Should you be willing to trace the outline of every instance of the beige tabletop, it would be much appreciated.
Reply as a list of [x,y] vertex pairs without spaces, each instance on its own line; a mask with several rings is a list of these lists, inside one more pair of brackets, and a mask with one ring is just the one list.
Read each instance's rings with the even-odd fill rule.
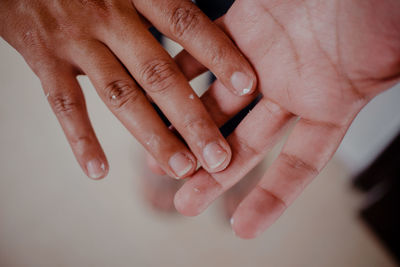
[[91,181],[82,174],[52,113],[41,90],[39,81],[29,69],[19,55],[3,41],[0,41],[0,262],[0,266],[28,266],[32,267],[55,266],[114,266],[164,266],[216,266],[220,267],[265,266],[279,267],[292,266],[356,267],[395,266],[394,262],[380,246],[357,216],[357,211],[362,204],[362,197],[350,188],[347,173],[338,160],[334,160],[300,198],[269,231],[256,240],[244,241],[235,237],[223,215],[219,202],[204,214],[195,218],[186,218],[182,216],[160,214],[150,209],[143,203],[142,192],[138,182],[143,177],[142,150],[136,142],[102,104],[86,78],[81,79],[93,123],[110,162],[111,170],[109,177],[103,181],[97,182]]

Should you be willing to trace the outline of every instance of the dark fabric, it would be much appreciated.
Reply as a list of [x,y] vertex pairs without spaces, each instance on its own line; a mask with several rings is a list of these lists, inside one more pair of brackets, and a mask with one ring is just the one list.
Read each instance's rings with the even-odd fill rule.
[[357,177],[354,181],[356,187],[367,193],[367,198],[365,207],[361,210],[361,215],[364,220],[371,229],[381,240],[397,259],[400,264],[400,210],[399,206],[400,202],[400,133],[393,141],[370,166]]
[[214,20],[220,17],[226,13],[230,7],[234,2],[234,0],[197,0],[196,3],[203,12],[212,20]]
[[[236,0],[197,0],[196,3],[199,8],[212,20],[214,20],[220,17],[225,14],[234,2]],[[162,43],[162,35],[158,30],[153,27],[149,29],[151,30],[150,31],[157,40],[161,43]]]

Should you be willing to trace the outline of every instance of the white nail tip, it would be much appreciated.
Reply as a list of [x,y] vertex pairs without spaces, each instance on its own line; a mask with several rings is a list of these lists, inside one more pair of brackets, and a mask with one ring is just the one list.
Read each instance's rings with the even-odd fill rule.
[[240,93],[241,96],[249,94],[249,92],[252,90],[250,88],[246,88],[244,89],[243,90],[241,94]]
[[192,169],[192,165],[190,165],[188,166],[184,169],[178,173],[177,174],[179,177],[177,177],[177,179],[180,179],[178,178],[184,176],[185,175]]

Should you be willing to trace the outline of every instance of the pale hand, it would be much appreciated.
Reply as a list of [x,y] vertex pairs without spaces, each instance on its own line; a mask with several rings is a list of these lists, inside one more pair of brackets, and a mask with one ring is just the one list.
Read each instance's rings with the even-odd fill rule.
[[[228,139],[233,151],[232,163],[225,171],[211,174],[202,169],[185,183],[175,197],[175,205],[181,213],[191,216],[201,213],[216,199],[236,183],[265,157],[268,150],[281,138],[285,128],[293,121],[295,126],[278,157],[254,189],[240,204],[233,216],[233,230],[242,238],[253,238],[269,227],[297,197],[311,180],[316,177],[332,157],[353,120],[362,108],[378,94],[394,85],[400,79],[400,2],[396,0],[375,1],[335,0],[328,1],[312,0],[295,1],[283,0],[237,0],[225,17],[219,20],[219,24],[232,38],[254,66],[259,78],[259,89],[264,97]],[[250,97],[240,99],[232,94],[217,81],[202,99],[216,122],[221,125],[251,101]],[[192,78],[205,69],[183,51],[177,59],[187,77]]]

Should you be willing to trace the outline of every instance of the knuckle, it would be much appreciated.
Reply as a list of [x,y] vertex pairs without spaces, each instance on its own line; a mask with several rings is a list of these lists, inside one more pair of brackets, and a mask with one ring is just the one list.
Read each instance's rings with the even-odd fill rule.
[[83,8],[87,8],[97,12],[97,13],[108,14],[112,4],[110,0],[77,0],[77,1]]
[[118,80],[120,81],[115,81],[109,84],[104,90],[106,98],[106,99],[111,106],[116,109],[121,109],[127,105],[127,103],[131,103],[135,101],[139,96],[140,93],[131,81]]
[[280,157],[283,161],[285,165],[289,167],[291,169],[297,171],[304,171],[313,175],[319,174],[318,173],[318,169],[314,166],[306,162],[297,156],[288,154],[289,153],[282,153]]
[[87,40],[87,37],[89,33],[90,29],[89,27],[82,27],[78,24],[70,21],[68,18],[63,18],[65,19],[60,20],[57,25],[56,31],[54,34],[54,38],[52,38],[56,41],[58,40],[57,44],[58,44],[60,48],[65,44],[69,44],[71,40],[72,41],[76,41],[75,42],[83,40]]
[[227,48],[221,45],[217,45],[215,46],[210,47],[209,55],[212,55],[212,59],[211,64],[215,66],[220,65],[227,57]]
[[85,136],[79,136],[71,138],[70,143],[71,141],[71,146],[72,146],[79,151],[83,151],[94,144],[94,138],[87,135]]
[[237,147],[238,152],[239,151],[243,151],[245,155],[253,155],[251,156],[258,155],[262,155],[264,152],[265,147],[256,146],[252,145],[248,140],[237,135],[235,135],[234,138],[234,142]]
[[175,8],[172,12],[170,22],[172,34],[177,37],[181,37],[187,33],[193,31],[199,24],[199,22],[201,14],[199,10],[195,7],[191,5],[185,5],[187,6],[182,6]]
[[153,60],[145,65],[142,70],[142,74],[141,76],[147,88],[150,92],[157,93],[161,93],[171,86],[177,74],[177,70],[172,62],[165,61],[161,60]]
[[20,35],[18,43],[18,48],[22,51],[28,54],[32,54],[37,55],[38,59],[39,59],[44,56],[52,54],[51,53],[48,43],[47,45],[47,42],[48,36],[45,35],[47,34],[36,29],[26,30],[23,34]]
[[183,129],[191,133],[195,133],[200,132],[205,130],[203,129],[209,129],[210,123],[205,119],[201,117],[196,117],[192,118],[189,118],[184,121],[183,125]]
[[21,41],[25,46],[30,47],[35,47],[41,44],[42,42],[42,40],[38,31],[34,30],[27,30],[26,32],[21,35]]
[[269,117],[274,118],[277,122],[282,123],[287,120],[291,117],[293,116],[293,114],[283,108],[278,104],[265,97],[263,97],[263,99],[257,104],[259,108],[263,110],[263,114],[265,114]]
[[71,94],[57,94],[49,97],[49,101],[54,111],[57,116],[67,116],[76,111],[82,108],[82,103],[75,97]]
[[285,200],[285,199],[281,197],[281,196],[272,190],[263,187],[259,184],[255,186],[259,191],[263,193],[269,197],[272,197],[274,199],[284,207],[285,209],[288,208],[289,205],[288,204]]

